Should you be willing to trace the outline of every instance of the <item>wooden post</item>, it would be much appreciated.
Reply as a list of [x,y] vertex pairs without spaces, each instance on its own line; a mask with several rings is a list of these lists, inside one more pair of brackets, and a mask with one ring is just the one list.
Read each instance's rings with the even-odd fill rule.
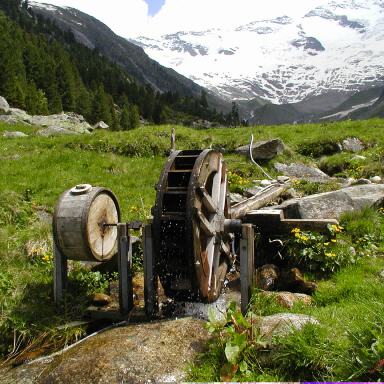
[[54,239],[54,300],[56,307],[60,307],[63,301],[64,290],[66,289],[67,277],[67,258],[61,253],[56,244],[56,242]]
[[129,262],[130,244],[130,240],[128,234],[127,224],[118,223],[117,227],[118,231],[118,259],[119,281],[119,299],[120,313],[125,316],[132,309],[133,305],[132,280],[131,271],[132,255],[130,256],[131,260]]
[[149,224],[144,227],[144,284],[145,306],[145,310],[146,314],[150,319],[154,316],[158,308],[157,295],[157,276],[155,272],[153,249],[152,224]]
[[242,227],[242,237],[240,241],[240,271],[241,293],[241,310],[244,316],[246,314],[248,305],[250,301],[251,297],[251,293],[253,285],[254,273],[254,254],[255,256],[254,247],[254,227],[250,224],[244,224]]

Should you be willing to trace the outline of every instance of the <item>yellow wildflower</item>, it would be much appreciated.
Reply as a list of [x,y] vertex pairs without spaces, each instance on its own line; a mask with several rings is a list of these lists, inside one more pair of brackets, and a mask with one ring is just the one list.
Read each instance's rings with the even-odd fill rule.
[[325,242],[324,245],[327,246],[331,243],[328,242]]
[[331,239],[331,242],[336,243],[338,241],[335,239]]
[[298,227],[294,228],[291,230],[291,233],[297,234],[301,232],[300,228],[296,228]]

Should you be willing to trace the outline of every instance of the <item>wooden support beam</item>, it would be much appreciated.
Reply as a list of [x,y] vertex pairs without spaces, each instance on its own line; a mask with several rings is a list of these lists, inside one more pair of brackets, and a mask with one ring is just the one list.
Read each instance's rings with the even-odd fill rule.
[[153,248],[152,226],[153,225],[149,224],[144,227],[144,233],[143,231],[144,239],[144,285],[145,307],[145,311],[148,318],[153,318],[156,313],[158,309],[157,289],[157,285],[158,277],[155,270]]
[[258,194],[244,201],[239,203],[232,206],[230,211],[232,219],[242,218],[249,212],[253,210],[261,208],[265,206],[274,200],[282,194],[286,190],[286,186],[279,184],[274,184],[262,191]]
[[303,231],[327,232],[327,225],[338,224],[338,221],[334,219],[285,219],[282,210],[255,210],[247,213],[244,218],[243,222],[252,224],[256,226],[258,232],[270,234],[285,234],[290,232],[294,228],[299,228]]
[[241,312],[245,315],[251,298],[252,288],[254,284],[255,254],[254,244],[255,238],[253,225],[249,224],[244,224],[242,227],[242,236],[240,242],[240,274],[241,296]]
[[58,248],[54,239],[54,302],[58,309],[60,308],[63,301],[64,292],[66,288],[67,280],[67,264],[68,266],[67,258],[61,252]]

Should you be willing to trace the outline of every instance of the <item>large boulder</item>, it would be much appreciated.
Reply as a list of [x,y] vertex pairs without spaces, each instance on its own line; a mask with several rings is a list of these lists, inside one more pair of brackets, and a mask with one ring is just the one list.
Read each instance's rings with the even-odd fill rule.
[[116,384],[121,383],[164,383],[185,381],[186,365],[193,360],[196,354],[203,351],[207,340],[210,336],[204,326],[205,322],[198,319],[186,318],[176,320],[138,324],[112,329],[97,335],[86,340],[79,345],[53,358],[48,358],[35,363],[5,372],[1,372],[4,383],[100,383]]
[[10,109],[9,105],[7,101],[4,97],[0,96],[0,115],[4,114],[8,114]]
[[[277,155],[284,151],[285,147],[284,143],[280,139],[276,138],[278,139],[274,139],[266,141],[261,141],[253,144],[252,149],[252,155],[255,160],[269,160],[273,158]],[[245,155],[249,155],[249,151],[250,145],[246,145],[238,148],[236,150],[237,153]]]
[[72,113],[63,113],[59,114],[46,116],[33,116],[27,121],[33,125],[36,125],[44,127],[59,127],[65,130],[71,131],[78,134],[89,133],[92,129],[89,123],[86,122],[83,116]]
[[326,219],[339,218],[341,214],[348,211],[359,210],[365,207],[381,206],[384,202],[384,184],[371,184],[367,185],[359,185],[346,188],[336,191],[317,194],[298,199],[291,199],[278,206],[273,209],[283,209],[285,218],[300,219]]
[[292,177],[303,179],[310,181],[322,182],[326,182],[330,180],[329,176],[316,167],[302,164],[298,163],[293,163],[289,165],[284,164],[280,163],[276,163],[274,166],[277,171],[287,176]]
[[28,122],[31,118],[31,117],[26,111],[16,108],[10,108],[10,115],[18,120],[23,123]]

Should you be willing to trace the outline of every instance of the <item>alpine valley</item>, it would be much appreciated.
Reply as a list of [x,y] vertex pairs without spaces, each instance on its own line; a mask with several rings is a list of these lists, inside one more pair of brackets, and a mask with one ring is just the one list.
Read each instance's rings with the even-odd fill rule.
[[[298,14],[281,14],[277,8],[275,17],[267,19],[255,17],[254,21],[231,28],[215,28],[199,31],[178,31],[157,37],[141,36],[128,40],[117,36],[103,24],[92,17],[71,8],[62,8],[30,2],[34,11],[48,17],[63,29],[70,29],[78,41],[87,46],[98,49],[104,56],[122,65],[130,72],[161,91],[177,84],[182,92],[188,89],[197,95],[203,87],[208,89],[211,104],[219,109],[228,111],[228,103],[235,100],[242,116],[252,124],[272,124],[353,118],[368,118],[374,116],[384,116],[384,0],[353,0],[331,1],[324,0],[322,5]],[[147,55],[137,47],[142,47]]]

